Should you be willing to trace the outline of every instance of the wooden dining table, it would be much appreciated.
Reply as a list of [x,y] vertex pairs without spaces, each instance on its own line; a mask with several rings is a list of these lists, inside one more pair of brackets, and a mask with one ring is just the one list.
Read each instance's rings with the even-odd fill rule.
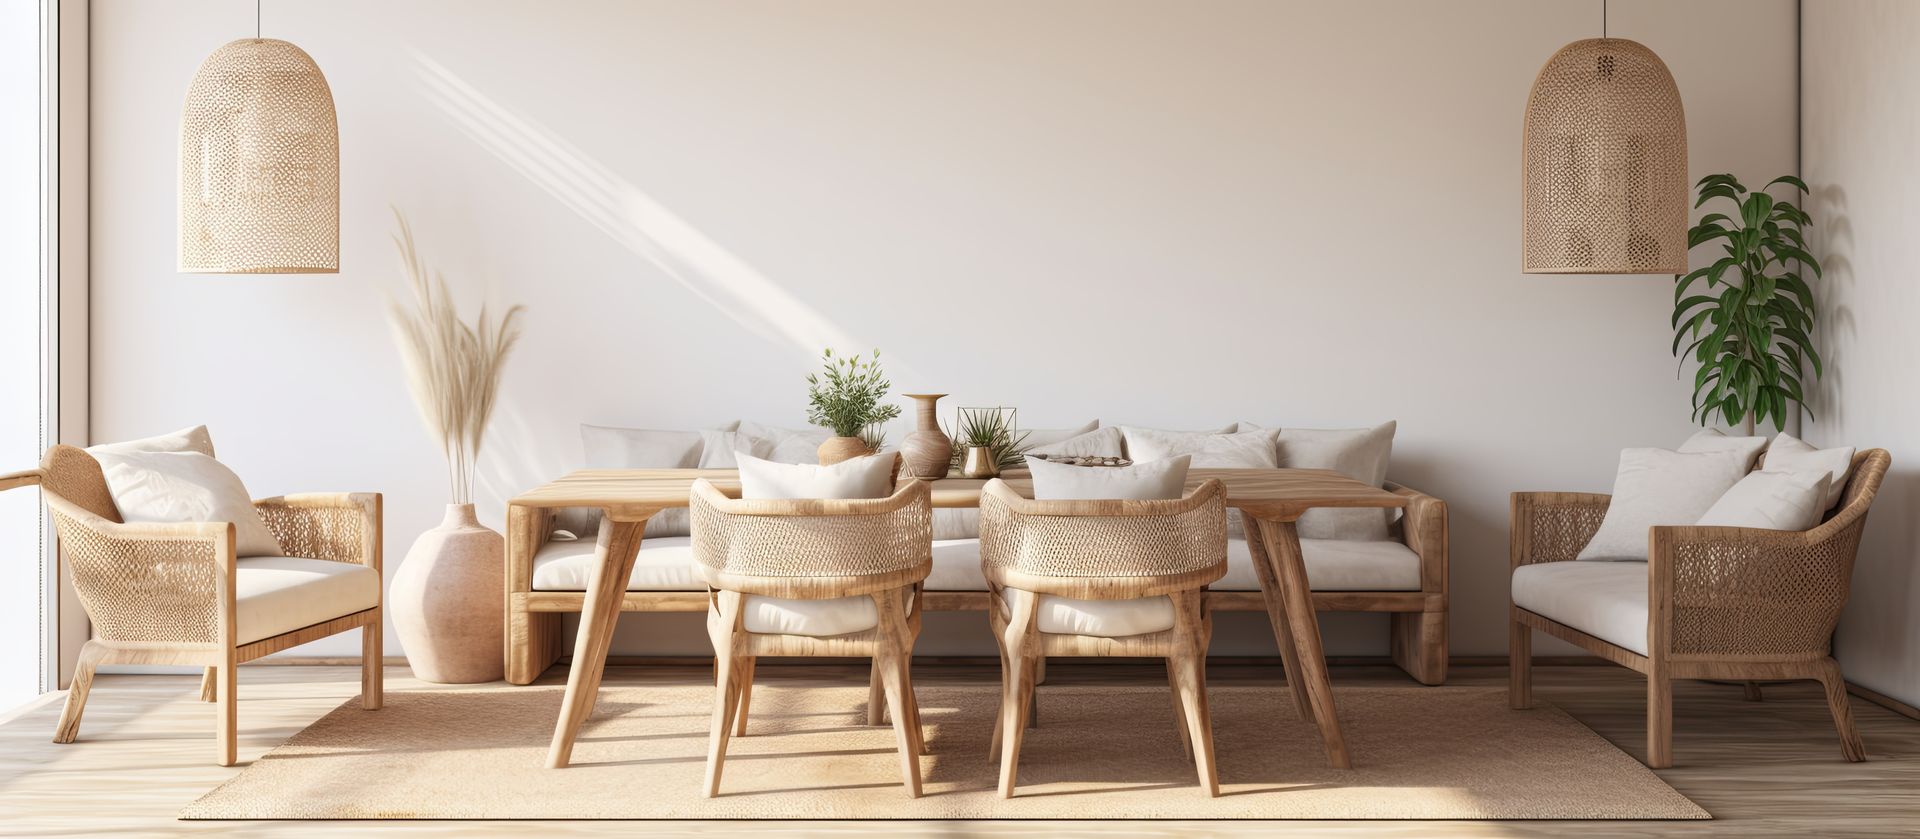
[[[1193,469],[1188,473],[1188,491],[1210,477],[1225,484],[1228,506],[1242,511],[1248,546],[1297,711],[1320,730],[1330,763],[1339,769],[1352,766],[1338,719],[1296,526],[1300,515],[1312,508],[1404,508],[1408,498],[1325,469]],[[593,711],[628,580],[632,574],[646,521],[664,509],[688,507],[692,484],[703,477],[724,490],[738,490],[737,471],[729,469],[622,469],[576,471],[512,499],[509,506],[538,508],[597,507],[604,512],[562,706],[548,755],[549,767],[567,767],[580,728]],[[931,481],[932,505],[937,508],[977,508],[984,480],[947,478]],[[1020,493],[1031,496],[1031,481],[1023,470],[1008,473],[1003,479]]]

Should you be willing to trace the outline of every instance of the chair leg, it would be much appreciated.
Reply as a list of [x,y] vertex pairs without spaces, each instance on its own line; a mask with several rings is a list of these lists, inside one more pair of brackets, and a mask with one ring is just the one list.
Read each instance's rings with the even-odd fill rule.
[[1046,669],[1044,656],[1037,655],[1032,657],[1030,665],[1031,673],[1027,681],[1029,689],[1023,711],[1023,724],[1029,728],[1039,728],[1040,712],[1038,701],[1038,688],[1045,678]]
[[217,698],[217,681],[218,667],[205,667],[203,671],[203,676],[201,684],[201,701],[209,703],[215,702]]
[[1526,709],[1532,707],[1532,674],[1531,670],[1532,628],[1517,621],[1509,620],[1509,653],[1510,665],[1509,704],[1511,709]]
[[1670,768],[1672,764],[1672,680],[1663,663],[1655,661],[1651,666],[1647,675],[1647,766],[1656,769]]
[[755,657],[745,656],[740,659],[739,694],[735,718],[733,737],[745,737],[755,669]]
[[1016,784],[1019,753],[1024,734],[1027,706],[1032,695],[1034,670],[1030,662],[1035,653],[1034,620],[1038,597],[1029,594],[1019,598],[999,639],[1006,662],[1001,711],[999,792],[1002,798],[1012,798]]
[[932,754],[925,738],[925,730],[913,685],[911,673],[911,660],[910,647],[903,656],[903,677],[905,688],[906,707],[910,714],[910,728],[919,747],[917,753],[921,755]]
[[218,765],[231,766],[237,762],[237,662],[230,648],[224,663],[218,668],[217,689],[217,729]]
[[1181,698],[1180,681],[1173,659],[1169,658],[1166,662],[1166,671],[1175,723],[1183,754],[1188,760],[1193,758],[1191,735],[1187,725],[1186,714]]
[[708,624],[710,638],[715,650],[716,687],[714,712],[711,723],[704,789],[706,797],[717,797],[729,737],[733,728],[733,718],[740,694],[739,683],[738,629],[742,596],[737,592],[721,591],[716,593]]
[[867,725],[872,726],[887,724],[884,687],[880,662],[877,656],[872,662],[869,684],[869,694],[867,708]]
[[1168,662],[1176,676],[1181,705],[1186,718],[1186,727],[1192,738],[1192,757],[1195,763],[1200,786],[1212,798],[1220,795],[1209,709],[1205,686],[1205,662],[1209,636],[1199,590],[1172,594],[1176,617],[1174,651]]
[[76,741],[79,726],[95,672],[95,661],[87,654],[91,651],[84,648],[73,676],[53,738],[54,743],[67,744]]
[[1829,657],[1820,662],[1819,679],[1824,687],[1829,708],[1841,741],[1843,754],[1849,762],[1861,762],[1867,760],[1863,741],[1856,727],[1851,710],[1846,684],[1837,660]]
[[923,793],[920,760],[923,745],[912,705],[908,670],[910,663],[912,638],[897,591],[884,591],[871,595],[876,605],[879,633],[875,653],[879,660],[890,716],[896,737],[904,782],[910,798],[919,798]]
[[[1004,713],[996,713],[994,719],[994,726],[989,745],[988,761],[995,761],[999,759],[1002,743],[1002,736],[1004,724]],[[1001,644],[999,652],[1001,681],[1004,696],[1006,686],[1013,683],[1017,680],[1012,673],[1008,656],[1004,644],[995,639]]]
[[382,610],[377,609],[370,623],[362,627],[362,708],[368,710],[378,710],[384,706],[384,666]]

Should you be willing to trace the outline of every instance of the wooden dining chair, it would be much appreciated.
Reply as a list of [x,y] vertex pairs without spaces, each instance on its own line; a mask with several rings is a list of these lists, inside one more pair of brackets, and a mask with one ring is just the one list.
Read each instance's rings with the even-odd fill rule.
[[1031,501],[997,478],[986,485],[981,496],[981,563],[991,591],[990,620],[1001,651],[1003,698],[991,749],[1000,758],[999,793],[1004,798],[1013,797],[1022,740],[1031,715],[1034,686],[1046,656],[1116,656],[1165,658],[1182,747],[1196,764],[1199,782],[1211,797],[1219,795],[1204,671],[1211,621],[1203,600],[1207,586],[1227,571],[1225,490],[1218,479],[1207,480],[1182,499]]
[[921,625],[922,583],[932,568],[930,488],[924,481],[903,481],[890,497],[871,499],[738,499],[703,479],[694,483],[690,500],[695,571],[709,588],[708,631],[715,650],[717,690],[704,787],[707,797],[717,796],[730,735],[746,735],[755,659],[761,655],[792,656],[871,657],[898,741],[904,783],[913,798],[923,791],[918,756],[926,751],[910,677],[911,653]]

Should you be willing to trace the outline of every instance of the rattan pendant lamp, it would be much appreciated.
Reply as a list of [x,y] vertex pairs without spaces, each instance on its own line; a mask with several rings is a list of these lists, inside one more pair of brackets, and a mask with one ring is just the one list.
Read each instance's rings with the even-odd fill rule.
[[327,80],[310,56],[292,43],[259,37],[259,6],[256,0],[256,37],[231,41],[205,59],[190,85],[181,117],[179,182],[178,271],[185,273],[274,274],[339,272],[339,161],[336,113]]
[[1621,274],[1669,274],[1686,273],[1688,202],[1686,124],[1679,91],[1667,67],[1655,53],[1636,41],[1606,37],[1606,6],[1602,2],[1602,38],[1576,41],[1559,50],[1540,71],[1529,97],[1524,120],[1522,271],[1528,273]]

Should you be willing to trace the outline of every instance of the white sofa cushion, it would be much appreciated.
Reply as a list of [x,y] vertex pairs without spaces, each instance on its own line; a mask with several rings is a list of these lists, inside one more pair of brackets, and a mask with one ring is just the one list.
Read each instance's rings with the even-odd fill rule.
[[1021,435],[1020,441],[1027,451],[1031,451],[1037,447],[1049,446],[1096,431],[1101,427],[1097,419],[1078,427],[1050,429],[1028,429],[1016,431]]
[[1122,430],[1128,455],[1137,462],[1150,462],[1181,455],[1190,455],[1192,468],[1278,468],[1275,443],[1279,429],[1259,429],[1217,434],[1212,433],[1167,431],[1123,426]]
[[[699,431],[632,429],[581,424],[585,469],[692,468],[698,467],[703,449],[703,433]],[[554,529],[568,531],[585,540],[597,533],[603,512],[590,508],[564,508],[554,514]],[[690,531],[689,513],[684,507],[659,511],[649,519],[643,533],[646,538],[687,536]],[[718,427],[719,431],[734,431],[740,423],[736,422]]]
[[250,495],[238,476],[214,458],[197,451],[101,451],[93,454],[100,464],[113,501],[123,520],[130,523],[232,522],[235,532],[236,556],[281,556],[282,548],[254,506]]
[[771,441],[738,432],[718,429],[701,430],[702,444],[698,468],[707,469],[738,468],[737,456],[743,454],[760,458],[768,458],[774,449]]
[[1803,531],[1811,528],[1819,522],[1825,509],[1823,502],[1831,476],[1827,471],[1788,472],[1769,470],[1750,472],[1718,499],[1698,520],[1698,525],[1739,527],[1789,531]]
[[85,450],[94,455],[148,452],[197,452],[211,457],[215,455],[207,426],[201,425],[182,429],[167,434],[116,443],[100,444],[89,447]]
[[246,644],[372,608],[379,604],[381,574],[366,566],[343,562],[282,556],[240,558],[235,561],[236,642]]
[[[1283,428],[1276,439],[1277,459],[1281,467],[1332,470],[1375,487],[1382,487],[1386,479],[1397,422],[1390,421],[1371,428],[1341,429]],[[1303,539],[1335,539],[1381,541],[1390,539],[1390,525],[1396,512],[1389,508],[1357,509],[1319,508],[1306,511],[1297,522],[1298,532]],[[1238,425],[1243,430],[1260,429],[1258,425],[1243,422]]]
[[[628,591],[704,591],[704,583],[694,574],[694,561],[690,537],[643,538],[627,587]],[[550,541],[538,551],[533,560],[532,588],[536,591],[583,591],[587,589],[596,559],[594,540]]]
[[[1114,600],[1085,600],[1052,595],[1040,595],[1035,615],[1038,632],[1118,638],[1164,631],[1173,627],[1175,620],[1173,605],[1169,597],[1159,596]],[[1008,608],[1015,608],[1034,594],[1020,589],[1006,589],[1012,600]]]
[[[1421,558],[1401,542],[1358,542],[1343,540],[1302,540],[1303,559],[1313,591],[1419,591],[1421,587]],[[933,568],[924,586],[929,591],[984,591],[988,589],[980,566],[978,540],[972,539],[935,540],[932,551]],[[1227,543],[1228,571],[1209,588],[1215,591],[1259,591],[1259,586],[1247,542],[1231,538]]]
[[736,430],[743,434],[768,441],[772,449],[765,459],[780,463],[797,464],[818,464],[818,448],[834,435],[830,430],[815,428],[780,428],[752,422],[740,422]]
[[1648,654],[1647,631],[1649,611],[1647,562],[1549,562],[1522,566],[1512,572],[1511,599],[1517,606],[1642,655]]
[[1051,456],[1114,457],[1124,456],[1124,438],[1120,428],[1111,426],[1091,430],[1058,440],[1026,444],[1023,454],[1042,454]]
[[1830,479],[1820,505],[1822,513],[1833,508],[1841,499],[1848,479],[1855,450],[1852,446],[1827,449],[1817,449],[1809,444],[1783,432],[1776,437],[1767,449],[1762,468],[1766,471],[1800,472],[1821,471],[1829,475]]
[[828,466],[773,461],[736,453],[743,499],[863,499],[884,498],[893,492],[893,473],[898,456],[891,454],[856,457]]
[[1746,468],[1751,469],[1754,462],[1768,446],[1768,439],[1763,436],[1747,436],[1737,437],[1728,435],[1716,429],[1708,428],[1694,433],[1675,450],[1682,453],[1700,453],[1736,450],[1746,454]]
[[1733,448],[1704,452],[1684,453],[1655,448],[1631,448],[1622,451],[1611,499],[1599,528],[1576,557],[1588,561],[1647,560],[1650,527],[1664,525],[1692,525],[1747,473],[1752,457],[1747,450]]
[[1061,464],[1030,457],[1025,460],[1032,476],[1033,494],[1036,500],[1074,500],[1097,499],[1164,500],[1182,498],[1191,456],[1182,456],[1122,467],[1102,467]]

